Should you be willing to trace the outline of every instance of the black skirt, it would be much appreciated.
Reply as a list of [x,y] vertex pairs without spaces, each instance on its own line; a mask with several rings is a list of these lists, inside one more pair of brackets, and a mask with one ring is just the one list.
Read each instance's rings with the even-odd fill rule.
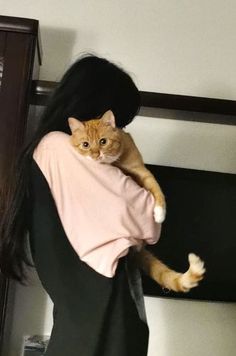
[[146,323],[141,281],[139,273],[132,263],[130,255],[120,259],[114,278],[108,278],[98,273],[81,261],[67,239],[62,225],[49,187],[43,175],[35,162],[33,162],[31,172],[30,187],[30,240],[31,250],[36,269],[43,286],[51,298],[54,304],[54,324],[46,356],[147,356],[149,330]]

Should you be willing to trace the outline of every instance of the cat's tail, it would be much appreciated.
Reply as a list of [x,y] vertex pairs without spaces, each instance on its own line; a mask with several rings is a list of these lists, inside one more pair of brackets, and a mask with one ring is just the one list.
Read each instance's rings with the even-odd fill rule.
[[157,258],[153,255],[147,250],[143,248],[141,251],[136,254],[136,259],[140,267],[153,279],[164,288],[178,292],[188,292],[192,288],[198,286],[199,282],[203,279],[205,272],[204,263],[199,257],[192,253],[188,254],[189,265],[189,269],[184,273],[180,273],[175,271],[171,269]]

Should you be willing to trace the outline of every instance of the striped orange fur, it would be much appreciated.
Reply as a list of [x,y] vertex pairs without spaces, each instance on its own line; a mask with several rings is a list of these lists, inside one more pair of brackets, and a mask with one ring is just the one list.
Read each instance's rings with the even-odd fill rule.
[[[72,134],[71,139],[72,144],[81,155],[105,164],[112,164],[118,167],[126,174],[134,178],[138,184],[152,193],[156,203],[154,214],[155,220],[159,223],[163,222],[165,216],[166,206],[164,194],[155,178],[145,166],[141,155],[130,134],[116,127],[113,113],[109,110],[99,119],[93,119],[83,122],[73,118],[68,119]],[[139,267],[145,271],[149,276],[162,286],[171,290],[185,292],[198,285],[198,283],[203,277],[205,271],[203,262],[194,254],[189,254],[189,268],[187,272],[183,273],[176,272],[170,269],[156,257],[143,247],[140,251],[135,251],[135,259],[138,263]]]

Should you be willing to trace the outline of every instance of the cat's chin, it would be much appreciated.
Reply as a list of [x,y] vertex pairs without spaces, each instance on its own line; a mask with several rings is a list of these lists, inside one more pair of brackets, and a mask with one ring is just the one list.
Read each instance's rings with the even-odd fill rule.
[[111,157],[107,157],[103,159],[102,158],[101,163],[111,164],[115,162],[116,160],[117,162],[118,156],[117,158]]
[[119,159],[120,155],[121,154],[114,156],[102,156],[95,160],[96,162],[101,163],[107,164],[111,164],[115,162]]
[[103,155],[97,158],[92,158],[91,156],[87,155],[86,158],[95,162],[100,163],[111,164],[115,162],[119,159],[120,155],[119,153],[118,155],[114,156],[103,156]]
[[111,164],[116,161],[116,159],[101,157],[95,159],[89,156],[87,156],[87,160],[88,158],[91,162],[91,160],[94,162],[104,164]]

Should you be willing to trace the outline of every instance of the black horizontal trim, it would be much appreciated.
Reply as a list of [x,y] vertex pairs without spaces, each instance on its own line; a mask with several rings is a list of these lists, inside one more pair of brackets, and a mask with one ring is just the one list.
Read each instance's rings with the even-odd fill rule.
[[219,99],[200,97],[179,95],[158,93],[142,91],[141,94],[141,100],[142,106],[146,107],[172,109],[179,110],[200,112],[221,114],[228,115],[236,115],[236,101],[231,100]]
[[[158,93],[144,91],[140,91],[141,97],[141,106],[140,115],[144,116],[175,119],[179,120],[190,121],[235,125],[236,123],[236,101],[232,100],[199,97],[179,95]],[[37,105],[46,105],[48,99],[58,84],[57,82],[47,81],[34,81],[33,90],[31,99],[31,103]]]

